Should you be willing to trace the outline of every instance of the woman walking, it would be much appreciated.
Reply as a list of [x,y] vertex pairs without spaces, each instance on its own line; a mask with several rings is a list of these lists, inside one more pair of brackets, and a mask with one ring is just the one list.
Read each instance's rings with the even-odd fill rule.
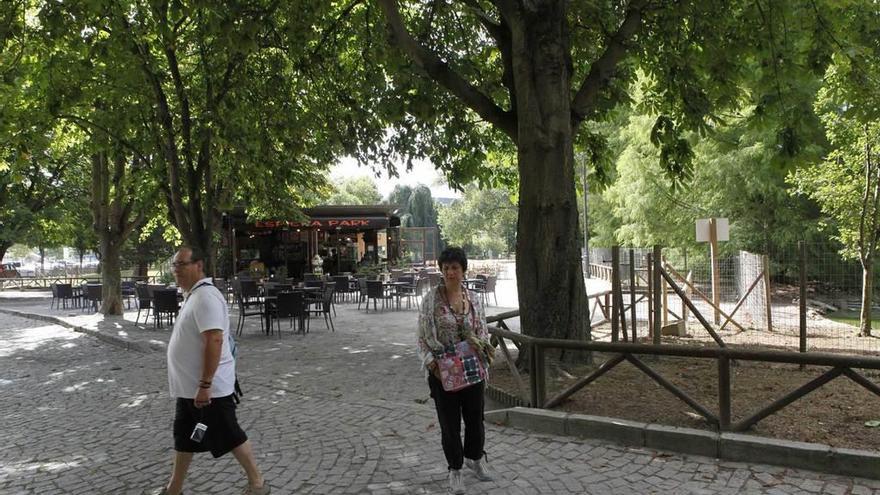
[[[442,439],[442,446],[448,465],[448,478],[450,493],[465,494],[461,470],[465,462],[480,481],[492,480],[484,460],[485,433],[483,420],[484,406],[484,380],[455,391],[447,391],[441,382],[440,357],[461,342],[467,342],[480,358],[484,369],[488,367],[494,349],[489,345],[489,336],[483,308],[477,295],[467,290],[463,285],[467,268],[467,258],[462,248],[450,247],[441,253],[438,262],[443,278],[443,283],[429,291],[423,299],[419,316],[418,335],[418,350],[426,375],[430,391],[436,407]],[[462,418],[465,426],[464,443],[461,438],[461,426]]]

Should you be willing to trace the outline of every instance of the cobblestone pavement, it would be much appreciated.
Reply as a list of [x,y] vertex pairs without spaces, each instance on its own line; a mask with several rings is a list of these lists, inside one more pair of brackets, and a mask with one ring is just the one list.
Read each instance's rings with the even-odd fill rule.
[[[416,369],[412,339],[415,312],[399,311],[365,315],[348,304],[339,306],[335,334],[327,330],[321,320],[313,320],[309,335],[295,335],[286,331],[281,338],[263,336],[255,319],[239,342],[239,369],[246,395],[237,413],[254,443],[259,463],[276,494],[300,493],[445,494],[445,468],[434,411],[422,378]],[[0,494],[138,494],[164,483],[170,468],[172,400],[167,397],[164,352],[127,351],[57,325],[0,314],[0,410],[6,442],[0,456]],[[760,465],[751,465],[616,446],[602,442],[544,435],[487,425],[487,452],[498,481],[479,482],[469,473],[464,476],[470,494],[821,493],[880,493],[880,482]],[[215,460],[203,453],[194,460],[185,493],[241,493],[246,481],[231,455]],[[167,342],[168,331],[139,330],[123,320],[109,322],[121,332]]]

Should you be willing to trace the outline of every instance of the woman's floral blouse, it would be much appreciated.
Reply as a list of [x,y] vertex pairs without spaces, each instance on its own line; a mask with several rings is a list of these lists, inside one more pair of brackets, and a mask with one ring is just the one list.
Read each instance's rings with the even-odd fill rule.
[[418,353],[427,377],[427,365],[435,359],[435,354],[441,353],[446,346],[453,345],[461,340],[472,338],[488,343],[490,337],[483,307],[479,295],[463,288],[469,300],[469,311],[462,319],[463,325],[463,331],[459,333],[457,317],[452,313],[444,295],[442,285],[432,289],[423,297],[418,320],[417,339]]

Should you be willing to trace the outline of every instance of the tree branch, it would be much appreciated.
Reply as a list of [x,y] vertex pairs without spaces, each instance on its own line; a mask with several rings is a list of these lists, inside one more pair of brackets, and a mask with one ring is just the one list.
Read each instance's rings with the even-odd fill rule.
[[500,16],[500,22],[495,22],[479,4],[476,0],[459,0],[464,4],[471,8],[481,23],[495,42],[501,56],[503,69],[502,76],[502,85],[507,88],[510,100],[510,111],[514,116],[516,113],[516,88],[513,79],[513,64],[512,45],[510,29],[504,16]]
[[220,89],[217,94],[213,99],[212,107],[220,104],[231,89],[231,80],[236,68],[242,60],[241,56],[237,56],[228,61],[228,62],[221,81]]
[[427,73],[429,77],[446,89],[488,122],[494,125],[505,133],[515,142],[517,141],[517,128],[515,116],[510,112],[506,112],[495,104],[491,99],[461,77],[433,52],[420,44],[407,29],[400,14],[396,0],[378,0],[383,11],[392,34],[392,42],[402,51],[411,58],[413,62]]
[[182,78],[175,48],[177,40],[168,38],[171,31],[168,25],[167,9],[168,5],[166,1],[160,4],[154,3],[153,11],[160,24],[158,28],[161,38],[162,49],[166,59],[180,106],[181,132],[183,140],[183,153],[189,179],[193,181],[195,173],[193,161],[192,142],[192,125],[190,103],[186,88]]
[[337,16],[328,28],[323,34],[320,41],[315,46],[309,55],[309,59],[316,57],[319,50],[323,47],[325,42],[329,39],[330,35],[334,33],[339,25],[343,23],[341,22],[348,17],[356,6],[363,3],[363,0],[353,0],[349,5],[345,7],[341,13]]
[[183,235],[191,231],[189,222],[185,213],[184,201],[179,191],[180,177],[180,159],[177,153],[175,132],[169,104],[160,80],[151,67],[148,57],[148,49],[138,43],[135,35],[125,15],[118,15],[119,21],[128,34],[130,43],[135,54],[139,57],[144,75],[150,83],[156,100],[157,119],[164,132],[164,143],[160,143],[159,149],[165,152],[165,166],[168,173],[168,180],[173,185],[169,189],[169,214],[173,223]]
[[139,158],[146,161],[146,159],[141,151],[124,138],[105,127],[89,120],[85,118],[70,114],[59,114],[55,117],[70,121],[88,133],[90,127],[101,132],[113,140],[113,141],[131,151]]
[[632,0],[627,9],[625,17],[618,29],[610,38],[602,55],[592,64],[589,72],[578,89],[571,106],[573,127],[577,127],[594,107],[601,91],[607,87],[614,76],[618,63],[626,56],[628,49],[627,44],[641,27],[643,11],[648,4],[648,0]]

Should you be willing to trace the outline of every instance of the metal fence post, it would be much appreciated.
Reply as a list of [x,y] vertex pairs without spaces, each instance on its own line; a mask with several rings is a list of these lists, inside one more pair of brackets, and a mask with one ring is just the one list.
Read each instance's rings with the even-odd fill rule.
[[636,285],[635,262],[634,249],[629,249],[630,277],[630,301],[631,321],[630,325],[632,342],[637,342],[636,298]]
[[653,300],[654,296],[653,291],[653,269],[652,254],[648,253],[646,256],[646,275],[647,315],[648,331],[649,337],[653,337]]
[[661,345],[661,329],[662,321],[660,316],[661,312],[661,299],[660,295],[661,287],[661,277],[660,273],[662,254],[660,245],[654,245],[652,258],[653,266],[652,274],[653,296],[654,296],[652,301],[653,305],[653,341],[654,345]]
[[[803,353],[807,351],[807,294],[806,285],[807,281],[806,272],[806,246],[804,241],[798,241],[799,253],[799,342],[799,351]],[[803,370],[803,365],[800,366]]]
[[612,277],[611,284],[612,288],[611,305],[611,341],[616,343],[619,339],[620,325],[620,316],[621,309],[618,304],[618,300],[617,296],[620,288],[620,250],[619,246],[615,245],[611,247],[612,259]]
[[771,299],[772,293],[770,283],[770,264],[768,255],[762,255],[761,259],[762,263],[765,305],[766,325],[768,333],[773,331],[772,320],[772,310]]

